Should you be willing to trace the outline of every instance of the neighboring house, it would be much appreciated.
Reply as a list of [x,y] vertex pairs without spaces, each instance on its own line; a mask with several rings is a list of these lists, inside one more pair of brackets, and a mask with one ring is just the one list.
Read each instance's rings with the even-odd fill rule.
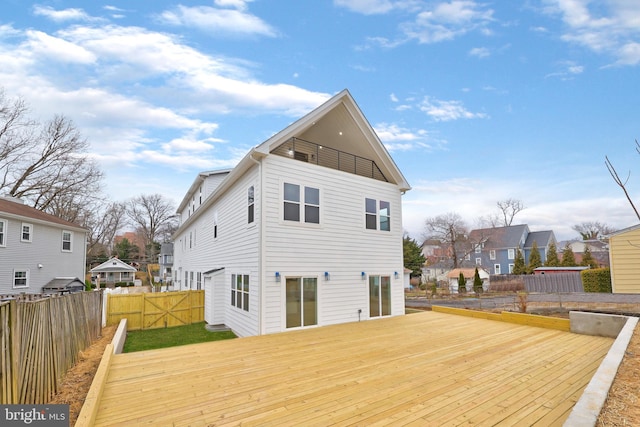
[[77,225],[25,205],[20,199],[0,197],[0,294],[33,293],[41,293],[44,286],[56,278],[85,278],[85,263],[87,230]]
[[581,264],[585,249],[588,248],[591,253],[592,258],[602,267],[609,267],[609,243],[605,240],[597,240],[582,240],[564,241],[558,242],[558,253],[560,258],[567,243],[573,252],[576,263]]
[[173,277],[173,243],[161,243],[160,253],[158,257],[159,271],[159,277],[163,284],[167,285],[167,286],[171,285]]
[[[475,275],[475,268],[457,268],[447,272],[447,277],[449,285],[449,289],[451,293],[458,293],[458,282],[461,271],[466,282],[466,288],[467,292],[473,292],[473,287]],[[484,291],[488,290],[490,274],[485,270],[481,268],[478,268],[478,274],[483,283],[483,289]]]
[[472,230],[469,235],[469,239],[472,243],[472,248],[466,259],[478,266],[486,269],[492,274],[512,274],[516,256],[518,249],[522,252],[526,265],[529,261],[529,258],[534,242],[537,244],[541,259],[544,264],[550,244],[556,242],[553,231],[530,232],[527,224],[520,225]]
[[404,289],[401,196],[410,187],[348,91],[344,90],[314,110],[250,151],[233,170],[201,173],[196,179],[178,208],[180,225],[174,236],[174,289],[195,289],[202,284],[205,290],[205,320],[210,324],[224,324],[241,336],[258,335],[290,330],[404,314]]
[[640,224],[617,231],[609,236],[610,271],[613,293],[640,293]]
[[129,283],[134,283],[136,268],[115,257],[113,257],[90,270],[92,276],[97,277],[96,282],[99,284],[112,284],[124,282]]
[[452,269],[451,261],[436,262],[438,263],[426,265],[422,267],[422,277],[424,282],[429,282],[434,280],[439,283],[444,282],[448,282],[448,274]]

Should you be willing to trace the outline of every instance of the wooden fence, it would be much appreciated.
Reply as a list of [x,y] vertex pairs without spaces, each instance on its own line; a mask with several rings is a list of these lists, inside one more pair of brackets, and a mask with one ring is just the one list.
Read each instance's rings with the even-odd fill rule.
[[528,292],[553,293],[562,292],[584,292],[583,287],[581,273],[551,273],[547,274],[523,275],[490,275],[491,288],[494,290],[500,290],[515,291],[522,290]]
[[128,319],[127,329],[132,330],[162,328],[190,324],[204,321],[204,290],[190,290],[188,291],[153,293],[123,294],[109,294],[107,298],[107,311],[106,321],[107,325],[116,325],[124,318]]
[[80,352],[89,346],[101,333],[102,292],[81,292],[60,296],[52,296],[37,300],[17,298],[0,304],[0,339],[2,346],[0,350],[0,404],[46,404],[57,391],[62,379],[67,371],[77,362]]

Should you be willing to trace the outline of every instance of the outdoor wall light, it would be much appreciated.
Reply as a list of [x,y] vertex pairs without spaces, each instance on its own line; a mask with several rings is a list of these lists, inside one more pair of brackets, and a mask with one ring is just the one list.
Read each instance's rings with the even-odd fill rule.
[[362,280],[365,280],[366,276],[366,273],[365,272],[361,272],[361,276]]
[[281,277],[279,272],[275,272],[275,276],[276,282],[280,282],[280,279]]
[[43,264],[38,264],[38,268],[40,269],[43,268]]
[[399,275],[397,271],[395,272],[394,273],[394,278],[397,279],[398,279]]
[[324,277],[326,281],[329,281],[330,280],[330,276],[329,272],[324,272]]

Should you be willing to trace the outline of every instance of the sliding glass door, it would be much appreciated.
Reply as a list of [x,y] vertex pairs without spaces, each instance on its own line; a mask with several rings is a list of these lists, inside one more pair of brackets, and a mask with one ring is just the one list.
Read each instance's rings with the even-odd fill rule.
[[317,278],[308,278],[298,277],[296,278],[286,277],[286,327],[291,328],[308,326],[317,324]]
[[383,276],[373,275],[369,277],[369,312],[370,317],[386,316],[391,314],[391,283],[390,276]]

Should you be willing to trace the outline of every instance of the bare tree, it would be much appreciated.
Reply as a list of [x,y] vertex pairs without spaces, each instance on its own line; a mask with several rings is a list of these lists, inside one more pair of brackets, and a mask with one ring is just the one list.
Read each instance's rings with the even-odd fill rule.
[[96,204],[94,209],[85,211],[82,219],[79,223],[84,227],[88,229],[87,256],[89,257],[99,255],[100,250],[104,249],[105,253],[109,253],[115,237],[116,233],[124,226],[126,218],[126,204],[119,202],[113,202],[108,204]]
[[[627,190],[627,184],[630,177],[630,171],[624,181],[620,178],[616,170],[610,160],[605,155],[605,164],[607,168],[615,183],[623,190],[624,194],[635,213],[638,219],[640,220],[640,215]],[[640,154],[640,145],[636,139],[636,151]]]
[[71,121],[60,114],[42,125],[26,117],[28,110],[24,102],[19,99],[12,101],[4,97],[4,91],[0,93],[0,192],[22,199],[29,205],[67,220],[77,222],[82,215],[83,205],[93,200],[100,189],[102,174],[93,160],[86,155],[89,145]]
[[572,229],[580,234],[583,240],[595,240],[600,238],[615,231],[613,228],[603,223],[596,221],[594,222],[585,222],[573,226]]
[[[154,194],[150,195],[141,195],[130,200],[127,204],[126,213],[132,223],[144,238],[144,243],[147,248],[151,248],[158,240],[169,226],[170,227],[174,218],[175,208],[173,202],[165,198],[160,194]],[[151,250],[147,255],[151,260],[155,255],[155,251]]]
[[516,199],[509,198],[502,201],[498,201],[497,205],[501,212],[504,227],[511,226],[514,218],[518,213],[525,209],[524,205],[521,201]]
[[448,246],[453,268],[457,268],[460,262],[467,250],[467,241],[468,227],[462,219],[460,215],[456,213],[449,213],[430,218],[425,221],[425,239],[436,239]]

